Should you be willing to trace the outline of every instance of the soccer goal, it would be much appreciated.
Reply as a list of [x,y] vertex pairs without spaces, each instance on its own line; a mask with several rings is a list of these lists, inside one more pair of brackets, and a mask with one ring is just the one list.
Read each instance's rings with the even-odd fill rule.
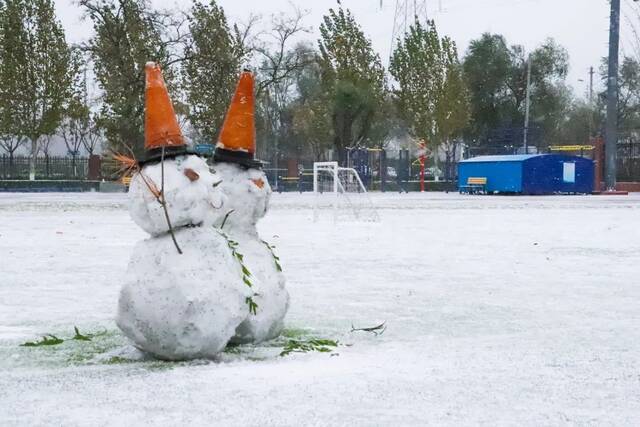
[[352,168],[344,168],[339,166],[337,162],[314,162],[313,185],[315,198],[314,209],[314,222],[319,219],[321,211],[332,211],[334,220],[350,220],[379,222],[379,215],[371,199],[356,170]]

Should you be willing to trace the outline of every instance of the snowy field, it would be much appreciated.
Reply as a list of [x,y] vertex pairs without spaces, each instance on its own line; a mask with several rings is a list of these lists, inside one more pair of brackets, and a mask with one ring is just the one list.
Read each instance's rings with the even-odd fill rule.
[[[340,345],[330,353],[279,355],[284,339],[258,347],[237,348],[222,355],[220,360],[177,363],[127,359],[129,348],[113,322],[120,283],[134,243],[146,236],[127,216],[124,195],[78,194],[0,194],[0,425],[224,425],[235,426],[364,425],[640,425],[640,197],[492,197],[449,194],[373,195],[382,219],[381,224],[352,224],[312,223],[312,195],[274,195],[271,211],[259,227],[264,238],[277,246],[291,294],[291,308],[286,320],[286,336],[301,339],[315,337],[338,340]],[[58,346],[30,348],[18,345],[48,333],[69,339],[76,325],[82,333],[98,334],[90,342],[68,341]],[[386,322],[387,330],[381,335],[350,331],[352,326],[367,327]]]

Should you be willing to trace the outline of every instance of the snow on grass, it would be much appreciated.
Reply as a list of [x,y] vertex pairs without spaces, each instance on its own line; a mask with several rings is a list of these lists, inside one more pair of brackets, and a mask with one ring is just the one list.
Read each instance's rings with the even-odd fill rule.
[[[306,194],[273,195],[271,213],[258,225],[262,236],[276,246],[291,294],[291,308],[285,320],[286,336],[263,345],[230,348],[216,361],[170,363],[148,360],[131,348],[114,325],[117,296],[133,244],[145,235],[127,216],[124,195],[80,194],[0,194],[0,423],[12,425],[174,425],[178,424],[265,425],[552,424],[637,424],[640,420],[640,289],[637,278],[640,261],[640,197],[489,197],[446,194],[372,195],[383,221],[379,224],[312,222],[313,196]],[[307,342],[315,338],[339,341],[331,351],[279,356],[290,340]],[[47,333],[69,339],[76,325],[83,334],[104,333],[87,342],[70,340],[56,347],[18,347]],[[350,330],[378,325],[386,321],[387,330],[381,335]]]

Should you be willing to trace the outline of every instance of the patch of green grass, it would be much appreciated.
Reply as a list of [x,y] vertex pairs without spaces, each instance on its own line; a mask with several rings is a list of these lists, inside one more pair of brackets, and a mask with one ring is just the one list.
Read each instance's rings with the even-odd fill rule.
[[223,351],[224,353],[229,354],[241,354],[242,352],[242,348],[240,345],[234,344],[229,344]]
[[116,356],[114,356],[103,362],[103,363],[107,365],[115,365],[120,364],[135,363],[132,360]]
[[284,329],[282,332],[281,336],[285,337],[286,338],[295,338],[309,336],[310,330],[303,329],[299,328],[292,328],[290,329]]
[[[105,330],[93,333],[82,332],[78,327],[74,327],[74,335],[61,338],[59,335],[47,334],[40,339],[23,343],[20,347],[39,347],[28,350],[21,350],[21,357],[17,363],[24,366],[36,365],[53,367],[97,365],[123,365],[132,364],[151,371],[169,370],[181,366],[191,366],[198,361],[180,362],[166,361],[136,356],[129,357],[130,343],[119,330]],[[331,353],[340,345],[337,340],[318,338],[311,329],[291,328],[283,331],[280,337],[260,344],[228,345],[221,355],[221,360],[241,360],[259,362],[298,353],[318,352],[323,353]]]
[[[122,335],[115,331],[104,331],[99,333],[88,335],[89,341],[81,339],[76,339],[77,343],[70,345],[67,354],[67,362],[74,364],[85,364],[90,363],[99,355],[107,353],[127,344],[126,340]],[[101,363],[113,364],[108,361]]]

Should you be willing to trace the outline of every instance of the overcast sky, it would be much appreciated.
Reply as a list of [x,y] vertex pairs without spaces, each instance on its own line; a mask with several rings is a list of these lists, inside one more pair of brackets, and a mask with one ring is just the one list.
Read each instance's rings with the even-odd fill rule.
[[[601,58],[607,54],[609,2],[605,0],[440,0],[443,6],[440,10],[439,0],[428,0],[429,15],[436,20],[440,33],[451,36],[458,44],[461,55],[466,51],[469,41],[488,31],[505,35],[510,44],[522,44],[528,49],[533,49],[548,37],[553,37],[570,52],[571,64],[569,82],[579,94],[585,93],[588,86],[588,71],[590,66],[598,67]],[[251,13],[263,15],[265,21],[274,13],[291,10],[293,4],[310,12],[304,23],[314,31],[308,36],[310,40],[317,40],[317,27],[327,10],[336,5],[336,0],[219,0],[231,21],[245,21]],[[396,0],[391,0],[377,0],[342,0],[343,5],[350,8],[386,64],[389,55]],[[70,41],[77,42],[88,38],[92,32],[90,23],[82,20],[82,12],[73,0],[55,0],[60,17],[66,29]],[[633,33],[626,23],[631,19],[637,19],[637,11],[630,0],[623,0],[623,18],[622,47],[623,53],[631,54],[633,50]],[[154,5],[164,8],[188,8],[192,0],[151,0]]]

